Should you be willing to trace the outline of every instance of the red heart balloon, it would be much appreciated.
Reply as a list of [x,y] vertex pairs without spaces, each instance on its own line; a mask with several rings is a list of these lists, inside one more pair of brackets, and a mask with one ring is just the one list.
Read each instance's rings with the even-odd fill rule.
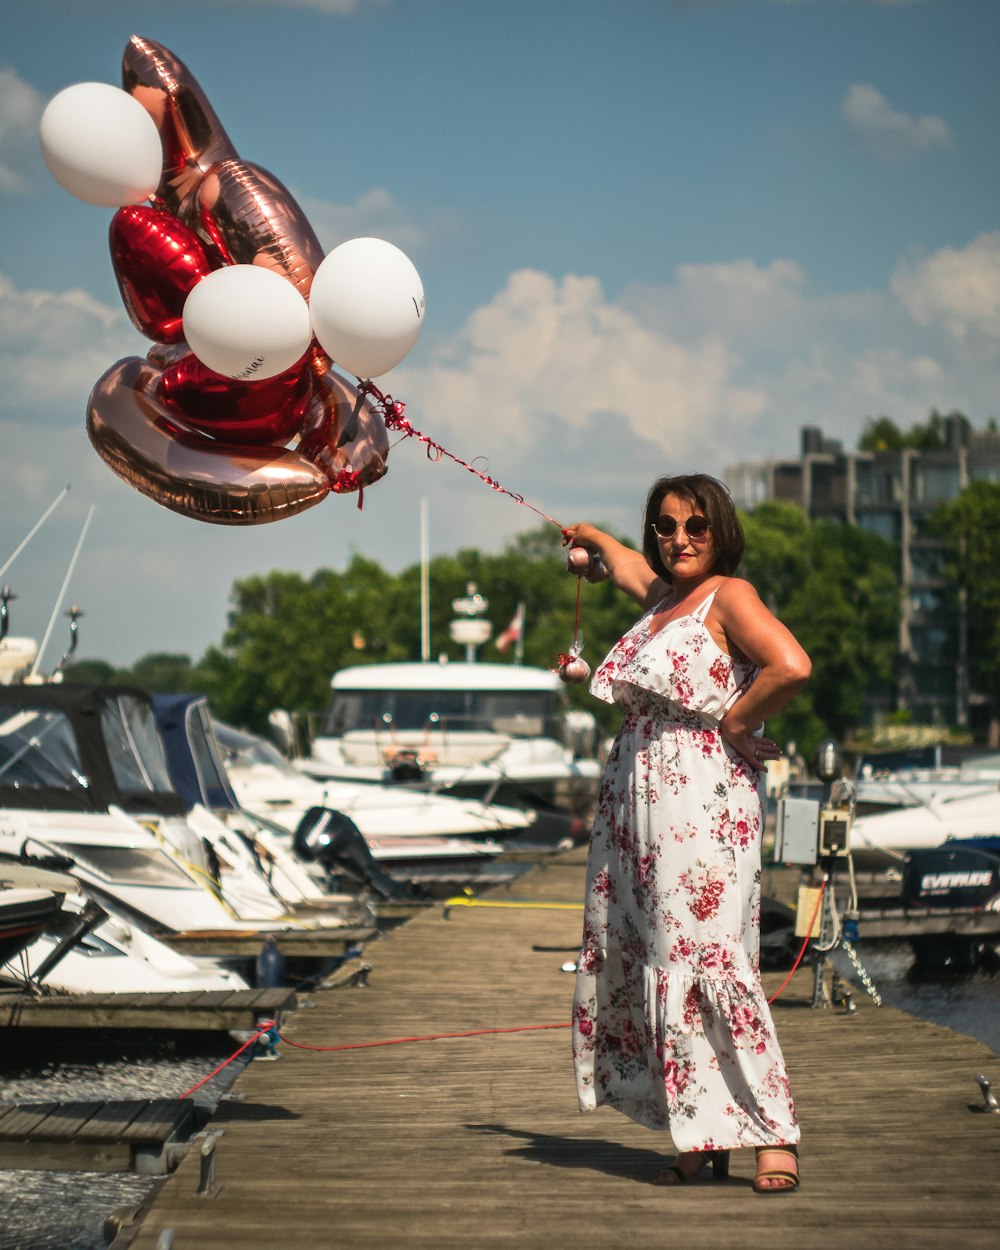
[[157,398],[174,411],[190,426],[213,437],[232,443],[263,444],[284,444],[300,430],[312,396],[312,374],[300,362],[286,372],[258,382],[240,382],[215,373],[190,354],[164,369],[156,387]]
[[192,288],[213,269],[197,236],[172,214],[145,206],[125,206],[116,212],[110,224],[109,242],[113,267],[123,301],[133,323],[143,335],[163,343],[175,343],[183,338],[182,313],[185,301]]

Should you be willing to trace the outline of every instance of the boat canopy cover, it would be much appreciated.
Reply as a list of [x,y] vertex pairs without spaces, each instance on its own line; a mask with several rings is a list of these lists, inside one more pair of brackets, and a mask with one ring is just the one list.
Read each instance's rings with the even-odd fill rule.
[[113,804],[130,813],[180,815],[189,807],[173,788],[149,696],[139,688],[73,683],[0,686],[0,807],[93,812],[106,812]]
[[550,670],[510,664],[451,662],[414,662],[362,665],[341,669],[332,676],[331,686],[334,691],[349,690],[438,691],[456,690],[467,691],[548,691],[561,692],[565,689],[557,674]]
[[157,725],[163,744],[170,776],[174,787],[190,808],[199,803],[212,810],[237,810],[239,805],[228,776],[214,732],[207,698],[203,695],[154,695],[153,704]]

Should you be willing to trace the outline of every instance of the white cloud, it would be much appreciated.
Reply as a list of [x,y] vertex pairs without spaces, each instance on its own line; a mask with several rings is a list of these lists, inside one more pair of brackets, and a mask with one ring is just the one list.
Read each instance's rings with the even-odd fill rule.
[[0,274],[0,413],[37,412],[43,420],[59,420],[62,406],[72,404],[80,409],[94,383],[110,364],[125,354],[143,354],[148,346],[133,329],[122,310],[110,308],[80,290],[56,292],[16,289],[13,283]]
[[382,238],[391,242],[409,255],[420,252],[427,244],[429,238],[435,231],[435,226],[420,226],[409,220],[403,207],[396,202],[390,192],[383,188],[373,188],[358,198],[354,204],[342,204],[305,197],[300,200],[301,206],[326,252],[348,239],[364,236]]
[[0,192],[23,193],[29,189],[29,160],[36,157],[38,125],[45,103],[40,93],[19,77],[15,70],[0,66]]
[[402,373],[401,382],[449,438],[468,439],[470,427],[526,449],[532,447],[540,421],[560,427],[565,438],[574,438],[599,419],[608,430],[621,430],[628,438],[637,437],[677,458],[704,456],[725,423],[757,414],[764,400],[756,391],[733,382],[739,359],[721,338],[708,333],[692,344],[683,344],[644,324],[625,307],[607,300],[596,278],[568,276],[560,281],[538,271],[524,270],[512,274],[503,290],[488,304],[475,311],[455,339],[439,348],[431,364]]
[[951,129],[943,119],[932,116],[915,117],[892,108],[884,96],[871,84],[852,83],[841,104],[842,115],[854,133],[868,150],[881,159],[890,160],[906,160],[933,150],[950,147],[952,143]]
[[939,326],[960,341],[974,344],[985,339],[990,350],[995,351],[1000,335],[1000,231],[982,234],[964,249],[946,248],[921,261],[900,263],[892,277],[892,289],[915,321],[922,326]]

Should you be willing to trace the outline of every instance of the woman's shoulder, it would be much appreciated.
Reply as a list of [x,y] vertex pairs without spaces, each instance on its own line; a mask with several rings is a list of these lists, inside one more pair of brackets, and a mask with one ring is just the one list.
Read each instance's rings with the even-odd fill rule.
[[760,602],[758,593],[751,583],[743,578],[732,576],[721,577],[719,584],[713,592],[714,599],[713,606],[720,612],[739,611],[753,604]]

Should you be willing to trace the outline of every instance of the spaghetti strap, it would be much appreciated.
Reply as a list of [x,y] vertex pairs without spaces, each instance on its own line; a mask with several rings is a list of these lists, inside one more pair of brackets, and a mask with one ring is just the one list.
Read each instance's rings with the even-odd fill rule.
[[704,623],[718,590],[717,586],[697,607],[690,615],[694,619],[703,625]]

